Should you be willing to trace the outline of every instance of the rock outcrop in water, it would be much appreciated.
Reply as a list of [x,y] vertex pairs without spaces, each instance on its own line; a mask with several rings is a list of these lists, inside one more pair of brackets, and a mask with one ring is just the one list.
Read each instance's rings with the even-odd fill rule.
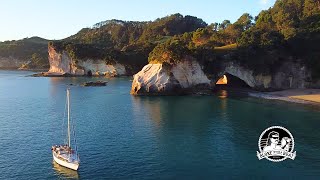
[[50,75],[61,75],[66,74],[75,75],[82,76],[80,75],[107,76],[117,76],[126,75],[126,69],[124,65],[118,63],[112,64],[106,64],[105,61],[97,59],[79,59],[76,61],[72,59],[66,51],[58,52],[53,46],[49,46],[48,48],[50,69],[47,74]]
[[181,94],[199,92],[202,90],[210,89],[210,81],[204,73],[200,65],[197,61],[188,59],[190,60],[185,60],[179,63],[174,65],[160,64],[149,64],[143,67],[141,71],[134,75],[134,77],[132,85],[131,94],[137,95],[162,94],[160,95]]

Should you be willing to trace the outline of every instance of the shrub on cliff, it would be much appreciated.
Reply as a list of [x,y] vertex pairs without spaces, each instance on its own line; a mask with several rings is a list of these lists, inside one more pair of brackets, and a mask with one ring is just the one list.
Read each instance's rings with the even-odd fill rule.
[[186,33],[182,35],[178,35],[168,40],[163,43],[158,44],[149,55],[148,61],[151,63],[160,63],[175,64],[183,60],[187,60],[186,56],[192,56],[200,62],[209,61],[213,58],[213,51],[214,47],[209,38],[209,34],[206,29],[201,28],[194,32]]
[[237,44],[242,48],[259,48],[257,47],[264,48],[268,48],[270,49],[277,48],[282,45],[283,45],[284,41],[284,38],[282,34],[277,31],[257,28],[254,27],[249,30],[245,31],[239,39],[238,38]]
[[189,54],[190,54],[190,52],[188,48],[186,48],[185,44],[181,41],[177,39],[171,39],[163,43],[159,44],[150,52],[149,57],[148,59],[149,63],[161,63],[165,62],[170,64],[174,64],[179,62],[183,57],[184,55]]

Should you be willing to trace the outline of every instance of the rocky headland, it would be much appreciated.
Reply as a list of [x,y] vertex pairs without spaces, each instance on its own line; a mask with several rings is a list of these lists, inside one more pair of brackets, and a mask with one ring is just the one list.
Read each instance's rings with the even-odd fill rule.
[[278,67],[277,70],[269,74],[257,73],[253,70],[243,66],[236,62],[229,61],[229,62],[217,65],[216,71],[209,73],[204,71],[203,66],[197,61],[189,57],[172,66],[165,63],[161,64],[162,63],[155,64],[151,63],[147,65],[139,72],[133,76],[134,78],[132,83],[131,94],[136,95],[161,95],[180,94],[193,93],[210,92],[215,86],[217,81],[226,74],[236,77],[243,81],[252,89],[260,91],[271,91],[287,89],[306,88],[314,87],[319,85],[310,81],[311,75],[307,68],[301,64],[293,63],[285,63]]
[[132,84],[131,94],[136,95],[165,95],[180,94],[197,93],[201,93],[201,91],[207,91],[211,88],[210,81],[201,68],[199,63],[193,59],[188,57],[183,61],[173,66],[166,64],[159,64],[161,63],[153,64],[149,64],[143,67],[141,71],[134,75],[134,78]]
[[48,72],[43,74],[46,76],[64,76],[62,75],[77,76],[118,76],[127,75],[125,66],[119,63],[107,64],[104,60],[100,59],[92,59],[88,58],[75,60],[71,58],[68,52],[63,50],[59,52],[54,46],[50,45],[48,47],[49,60],[50,68]]

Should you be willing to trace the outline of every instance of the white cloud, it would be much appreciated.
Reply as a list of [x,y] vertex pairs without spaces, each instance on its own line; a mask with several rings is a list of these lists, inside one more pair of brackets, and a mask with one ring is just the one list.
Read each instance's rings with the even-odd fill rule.
[[262,5],[266,5],[267,4],[269,0],[260,0],[260,2]]

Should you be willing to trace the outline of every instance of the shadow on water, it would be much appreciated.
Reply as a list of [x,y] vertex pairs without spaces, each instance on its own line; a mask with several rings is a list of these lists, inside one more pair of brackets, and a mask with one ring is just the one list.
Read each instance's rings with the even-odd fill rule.
[[[153,125],[153,131],[155,139],[155,145],[158,152],[161,156],[166,158],[162,159],[162,163],[171,171],[177,173],[177,176],[189,176],[189,173],[200,174],[208,174],[208,169],[216,167],[215,166],[224,162],[232,161],[236,151],[234,132],[232,122],[229,118],[228,113],[228,99],[219,100],[216,96],[170,96],[168,97],[131,97],[135,105],[134,110],[135,117],[147,117]],[[228,157],[222,157],[224,151],[231,153]],[[184,169],[183,173],[180,169],[176,169],[177,167]]]
[[63,179],[79,179],[79,175],[77,171],[72,170],[61,166],[54,161],[52,162],[53,168],[54,172],[55,170],[55,175],[60,178]]
[[[247,175],[253,175],[256,168],[257,159],[254,152],[257,148],[257,143],[259,136],[264,129],[273,125],[278,125],[286,127],[292,132],[297,140],[297,152],[305,158],[312,159],[308,154],[315,154],[319,146],[319,142],[316,142],[315,135],[308,134],[314,127],[318,127],[318,113],[309,107],[305,105],[276,101],[266,101],[262,99],[253,98],[248,96],[248,92],[254,91],[246,88],[226,88],[216,89],[214,96],[198,96],[142,97],[132,97],[134,116],[143,117],[154,125],[151,132],[155,138],[156,149],[161,156],[166,158],[161,160],[163,164],[176,173],[178,172],[177,176],[185,177],[187,176],[192,177],[192,173],[197,174],[214,174],[218,175],[222,172],[230,171],[234,175],[241,172]],[[308,162],[308,160],[298,158],[294,166],[290,160],[282,170],[286,171],[292,168],[302,168],[301,164]],[[268,166],[264,169],[260,169],[260,173],[268,171],[275,171],[279,166]],[[313,169],[309,166],[305,165],[304,170]],[[301,172],[296,172],[291,176],[301,175]],[[251,164],[244,169],[244,162]],[[319,158],[312,157],[314,161],[319,161]],[[227,163],[228,167],[220,166]],[[205,168],[213,169],[206,172]],[[174,169],[177,167],[181,169]]]

